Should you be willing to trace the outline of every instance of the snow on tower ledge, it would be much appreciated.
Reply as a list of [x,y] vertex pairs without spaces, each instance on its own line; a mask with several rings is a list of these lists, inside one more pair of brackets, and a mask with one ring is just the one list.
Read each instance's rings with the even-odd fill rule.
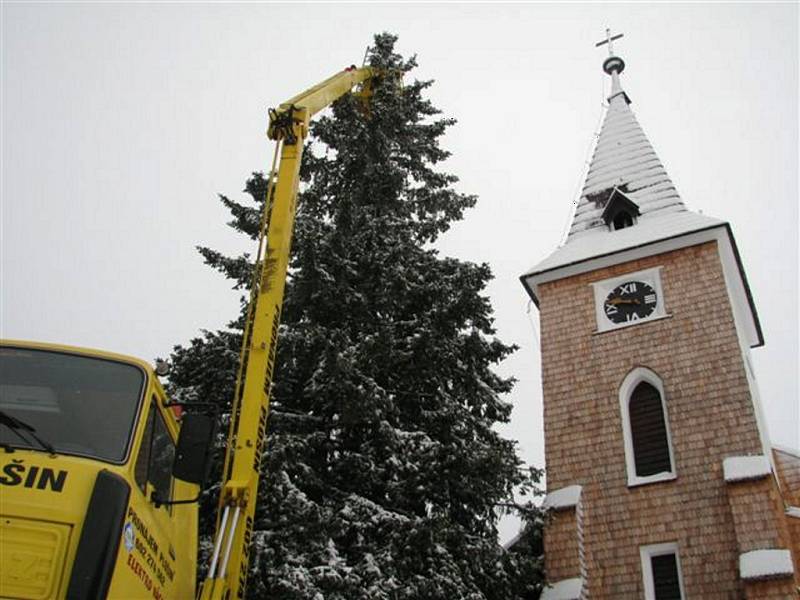
[[723,460],[723,471],[725,481],[729,483],[734,482],[758,479],[768,476],[772,471],[769,460],[764,455],[757,455],[755,456],[744,456],[728,457]]
[[740,577],[744,580],[753,580],[779,578],[794,575],[793,564],[790,551],[786,549],[762,549],[741,554],[739,560]]
[[548,493],[543,503],[543,509],[560,510],[570,508],[574,508],[579,502],[582,489],[581,485],[571,485]]
[[559,581],[544,589],[539,600],[579,600],[581,597],[582,581],[581,577]]

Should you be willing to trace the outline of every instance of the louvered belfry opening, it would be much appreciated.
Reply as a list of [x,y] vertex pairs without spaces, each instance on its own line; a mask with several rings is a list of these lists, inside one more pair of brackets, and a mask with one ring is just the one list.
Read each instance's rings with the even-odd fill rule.
[[682,600],[679,578],[676,555],[671,553],[651,557],[651,562],[655,600]]
[[628,212],[621,211],[614,217],[613,222],[613,228],[615,231],[627,227],[634,226],[633,217]]
[[631,395],[629,402],[629,414],[635,466],[637,476],[643,477],[672,470],[670,458],[669,447],[661,395],[655,387],[646,382],[640,382]]

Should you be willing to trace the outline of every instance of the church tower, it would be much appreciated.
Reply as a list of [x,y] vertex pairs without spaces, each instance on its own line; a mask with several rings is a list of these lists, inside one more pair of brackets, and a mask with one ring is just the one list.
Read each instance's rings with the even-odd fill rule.
[[602,67],[612,79],[607,111],[566,242],[520,278],[540,312],[548,520],[545,533],[545,557],[548,582],[543,599],[681,599],[798,598],[800,547],[800,455],[794,450],[771,448],[763,420],[749,350],[765,343],[730,224],[688,210],[636,119],[620,80],[626,63],[612,51],[612,37],[606,36],[609,54]]

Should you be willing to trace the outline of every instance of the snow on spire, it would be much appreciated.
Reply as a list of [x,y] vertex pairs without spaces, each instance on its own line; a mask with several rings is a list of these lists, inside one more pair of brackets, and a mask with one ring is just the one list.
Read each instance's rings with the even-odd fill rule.
[[642,220],[669,212],[686,211],[685,207],[670,179],[630,108],[630,99],[621,86],[620,75],[626,66],[624,60],[614,54],[612,42],[622,37],[622,33],[612,37],[607,28],[605,40],[598,42],[595,46],[609,45],[609,55],[603,63],[603,69],[611,78],[611,92],[608,98],[608,107],[587,175],[583,190],[569,232],[567,243],[579,234],[598,229],[607,230],[608,226],[602,217],[606,203],[616,188],[638,206]]

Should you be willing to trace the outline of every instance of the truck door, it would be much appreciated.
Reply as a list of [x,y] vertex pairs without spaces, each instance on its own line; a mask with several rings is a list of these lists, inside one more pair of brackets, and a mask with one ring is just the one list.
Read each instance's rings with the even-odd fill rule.
[[175,439],[161,412],[159,399],[154,393],[149,404],[144,433],[134,465],[135,485],[131,491],[129,507],[123,528],[123,543],[119,546],[118,569],[126,572],[128,576],[113,579],[108,598],[151,598],[155,599],[180,597],[182,590],[178,590],[175,582],[176,564],[175,544],[180,542],[176,537],[177,530],[173,516],[174,506],[159,504],[156,500],[167,501],[172,500],[173,491],[172,466],[175,454]]

